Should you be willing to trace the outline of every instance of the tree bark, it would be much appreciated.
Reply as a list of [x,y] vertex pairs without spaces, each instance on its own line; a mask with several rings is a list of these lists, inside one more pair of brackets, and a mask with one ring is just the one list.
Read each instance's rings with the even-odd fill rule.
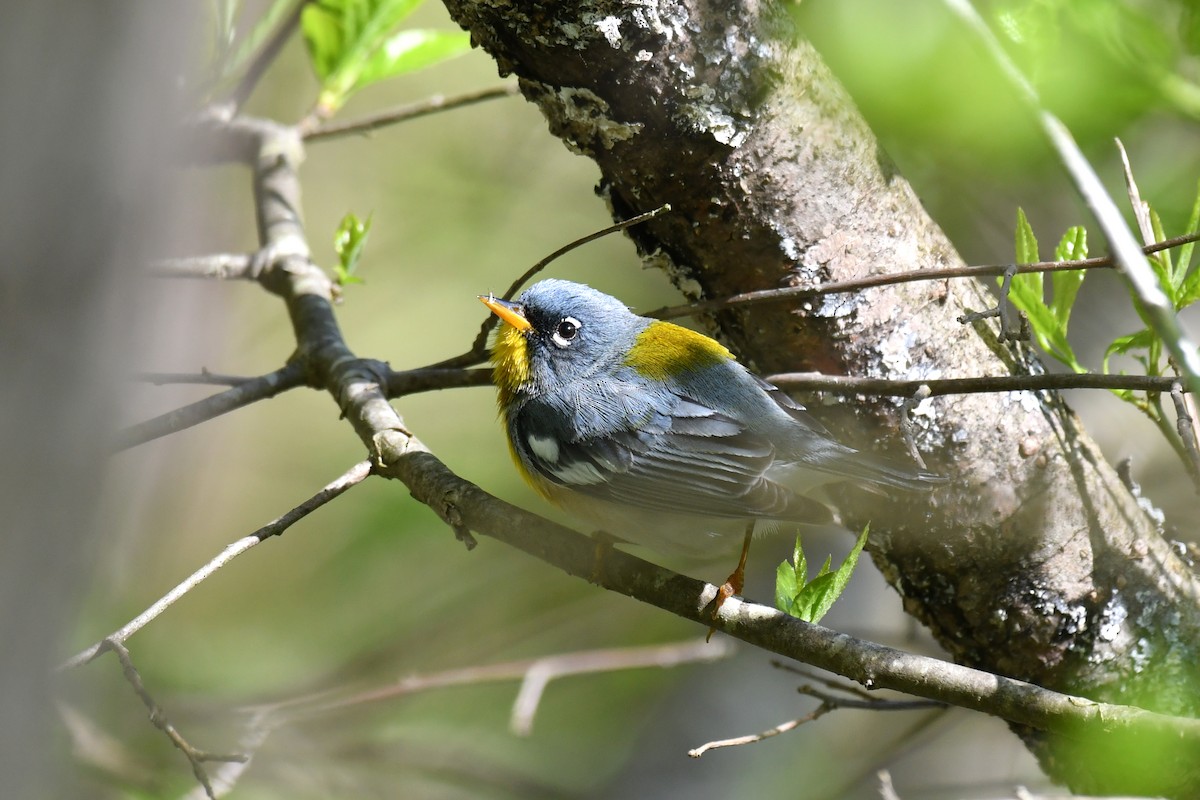
[[[783,11],[770,3],[711,0],[668,2],[487,3],[445,0],[452,15],[541,108],[554,135],[601,167],[603,193],[619,218],[670,203],[673,211],[632,232],[645,261],[664,268],[687,297],[712,298],[783,286],[808,286],[884,272],[959,266],[961,259],[876,142],[851,102]],[[849,489],[840,493],[842,520],[853,530],[871,522],[870,552],[910,613],[922,621],[956,661],[1076,694],[1190,716],[1200,707],[1200,586],[1056,394],[1047,391],[935,398],[918,407],[916,441],[934,469],[952,480],[932,494],[877,498]],[[1042,368],[1023,346],[998,342],[992,323],[959,324],[959,315],[996,304],[991,292],[973,280],[939,280],[721,312],[709,320],[717,334],[759,373],[803,370],[902,379],[1038,372]],[[1050,775],[1078,790],[1193,796],[1200,790],[1196,757],[1155,742],[1151,750],[1109,737],[1070,741],[1020,730]],[[836,432],[866,448],[897,448],[900,403],[860,398],[816,411]]]

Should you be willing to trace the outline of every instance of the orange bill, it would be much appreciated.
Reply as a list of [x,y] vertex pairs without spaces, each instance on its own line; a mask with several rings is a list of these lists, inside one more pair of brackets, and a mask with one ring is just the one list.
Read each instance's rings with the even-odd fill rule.
[[520,304],[497,298],[490,294],[488,295],[480,295],[478,299],[502,320],[520,331],[526,331],[531,329],[532,325],[524,315],[523,310]]

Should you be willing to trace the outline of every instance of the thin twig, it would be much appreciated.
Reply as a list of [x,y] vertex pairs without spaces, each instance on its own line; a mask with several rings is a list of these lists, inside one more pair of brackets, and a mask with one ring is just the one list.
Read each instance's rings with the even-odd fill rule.
[[126,624],[103,639],[73,656],[59,666],[58,670],[67,670],[90,662],[104,652],[109,643],[121,644],[201,583],[210,577],[235,558],[268,538],[280,535],[298,521],[362,481],[371,474],[372,462],[365,460],[358,463],[311,497],[252,533],[237,540],[226,547],[216,556]]
[[[1169,393],[1178,379],[1166,376],[1083,373],[1050,373],[1037,375],[984,376],[961,378],[898,380],[850,376],[825,375],[820,373],[777,373],[766,378],[781,388],[842,394],[856,394],[912,398],[925,386],[929,386],[930,396],[1011,391],[1051,391],[1098,389]],[[383,372],[385,392],[392,398],[421,392],[492,385],[491,369],[428,368]]]
[[[845,686],[835,681],[813,676],[819,682],[840,694],[834,695],[806,685],[798,687],[798,692],[819,700],[820,704],[814,711],[804,717],[788,721],[759,733],[709,742],[688,752],[689,757],[698,758],[709,750],[751,744],[791,731],[834,710],[845,709],[880,711],[903,711],[937,709],[944,709],[948,706],[941,702],[924,699],[912,700],[895,700],[865,696],[854,687]],[[784,666],[778,662],[772,662],[777,666]],[[807,674],[800,670],[794,670],[801,674]]]
[[148,711],[151,722],[166,735],[173,745],[183,753],[190,763],[196,779],[203,787],[207,796],[214,800],[216,796],[203,764],[207,762],[246,762],[249,756],[241,753],[222,754],[212,753],[195,748],[183,737],[169,720],[161,706],[150,695],[132,661],[129,651],[119,642],[110,638],[101,643],[102,651],[109,650],[115,653],[122,667],[123,674]]
[[804,724],[814,721],[833,709],[821,705],[808,715],[788,721],[758,733],[720,740],[711,741],[688,751],[687,755],[692,758],[699,758],[710,750],[756,743],[793,730]]
[[836,678],[824,677],[803,666],[781,661],[773,658],[770,663],[773,668],[794,674],[832,689],[863,700],[876,699],[866,691],[856,686],[844,684]]
[[303,9],[306,4],[305,0],[294,0],[294,6],[263,48],[248,67],[242,78],[229,96],[228,102],[235,112],[243,106],[259,83],[261,79],[299,26]]
[[[661,308],[643,314],[660,319],[671,319],[730,308],[842,293],[849,293],[877,287],[921,281],[1002,276],[1015,267],[1015,274],[1082,269],[1114,268],[1112,256],[1100,256],[1086,259],[1013,264],[976,265],[936,269],[923,269],[871,275],[860,278],[825,283],[818,286],[780,288],[742,293],[723,298]],[[1148,254],[1200,240],[1200,232],[1194,232],[1158,242],[1144,249]]]
[[1176,421],[1177,431],[1182,442],[1185,455],[1184,463],[1198,493],[1200,493],[1200,448],[1197,444],[1197,436],[1193,418],[1189,411],[1187,399],[1184,394],[1182,384],[1177,381],[1172,385],[1170,392],[1176,415]]
[[438,112],[454,109],[489,100],[513,96],[519,93],[518,85],[514,83],[448,97],[439,94],[421,101],[348,122],[335,124],[321,124],[306,130],[302,124],[301,133],[305,141],[309,142],[356,134],[366,134],[383,127]]
[[[949,708],[945,703],[927,699],[901,700],[873,697],[863,699],[833,695],[807,685],[797,687],[798,693],[818,699],[825,705],[838,709],[881,711],[904,711],[937,709],[942,710]],[[851,693],[849,688],[834,684],[832,688],[840,693]]]
[[1125,390],[1168,393],[1179,379],[1163,376],[1125,375],[1109,375],[1092,373],[1070,373],[1031,375],[987,376],[963,378],[896,380],[849,376],[825,375],[818,373],[780,373],[765,377],[768,381],[781,388],[805,391],[817,391],[871,395],[908,397],[928,386],[930,396],[1011,391],[1027,391],[1085,389]]
[[[497,297],[504,300],[511,300],[524,284],[556,259],[581,246],[608,235],[650,220],[672,210],[668,203],[657,208],[634,216],[570,242],[554,251],[534,264],[513,282],[504,294]],[[459,356],[435,364],[432,368],[460,368],[480,363],[487,359],[486,342],[491,331],[498,324],[499,318],[492,314],[487,315],[469,351]]]
[[1000,330],[997,338],[998,342],[1013,341],[1028,341],[1030,334],[1028,319],[1021,311],[1010,306],[1009,299],[1012,282],[1017,272],[1017,264],[1008,266],[1003,273],[996,304],[993,308],[978,312],[972,312],[959,316],[956,320],[961,324],[967,325],[989,318],[998,317],[1000,322]]
[[133,376],[134,380],[155,385],[176,385],[180,384],[197,385],[209,385],[238,386],[257,379],[253,376],[238,376],[211,372],[203,367],[199,373],[175,373],[143,372],[137,373]]
[[152,276],[169,278],[244,279],[254,279],[256,263],[255,255],[242,253],[218,253],[208,255],[161,259],[151,262],[148,271]]
[[269,399],[283,392],[303,385],[305,378],[304,370],[298,362],[293,361],[273,372],[236,385],[225,391],[151,419],[126,428],[117,433],[114,449],[120,451],[175,433],[261,400]]

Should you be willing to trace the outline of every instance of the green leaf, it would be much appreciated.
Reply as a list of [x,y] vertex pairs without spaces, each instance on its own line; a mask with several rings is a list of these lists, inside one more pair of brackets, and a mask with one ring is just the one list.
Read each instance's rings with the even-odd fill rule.
[[[1086,276],[1086,270],[1061,270],[1051,273],[1052,287],[1053,292],[1050,309],[1058,323],[1064,340],[1068,330],[1069,320],[1077,294]],[[1075,226],[1067,230],[1055,251],[1055,261],[1072,261],[1085,259],[1087,254],[1086,229],[1082,226]]]
[[[1078,373],[1087,371],[1078,361],[1067,339],[1066,327],[1074,297],[1082,280],[1082,275],[1069,277],[1053,277],[1056,299],[1054,307],[1047,305],[1044,299],[1043,273],[1021,273],[1014,276],[1010,284],[1009,300],[1027,316],[1036,341],[1043,350]],[[1037,241],[1022,209],[1018,209],[1018,216],[1015,240],[1017,263],[1036,263],[1039,257]],[[1065,252],[1075,252],[1086,247],[1085,235],[1072,229],[1058,246]]]
[[1016,263],[1035,263],[1039,261],[1039,253],[1037,240],[1022,208],[1018,208],[1018,215],[1015,241]]
[[370,83],[421,69],[462,54],[470,50],[470,35],[464,31],[455,32],[421,29],[411,29],[401,31],[387,40],[366,62],[360,76],[360,84],[364,86]]
[[363,283],[362,279],[354,275],[363,249],[369,236],[373,215],[369,214],[365,220],[361,220],[352,213],[347,213],[340,222],[334,237],[334,248],[340,262],[334,267],[335,283],[343,286],[355,283]]
[[[1177,298],[1177,285],[1174,279],[1175,268],[1169,251],[1165,250],[1148,256],[1148,260],[1162,288],[1174,305]],[[1153,241],[1162,241],[1166,238],[1164,232],[1161,219],[1156,210],[1148,206]]]
[[775,604],[777,608],[785,613],[791,614],[794,600],[799,590],[796,571],[793,565],[785,560],[777,566],[775,593]]
[[1118,354],[1126,354],[1135,349],[1148,349],[1155,339],[1155,335],[1150,329],[1143,329],[1133,333],[1118,337],[1106,348],[1104,359],[1104,372],[1108,374],[1108,363],[1111,356]]
[[[1149,359],[1148,350],[1156,340],[1155,334],[1150,329],[1143,329],[1133,333],[1118,337],[1107,347],[1102,364],[1102,369],[1105,374],[1111,374],[1110,360],[1113,355],[1120,354],[1127,354],[1134,350],[1144,350],[1148,352],[1145,357],[1135,356],[1146,368],[1147,373],[1151,372],[1148,365]],[[1135,392],[1125,389],[1113,389],[1113,394],[1125,401],[1141,407],[1141,404]]]
[[[1177,294],[1177,310],[1181,310],[1200,299],[1200,265],[1192,266],[1191,261],[1196,242],[1189,242],[1180,248],[1177,255],[1178,269],[1176,273],[1180,280],[1179,290]],[[1198,182],[1197,193],[1185,230],[1190,233],[1200,230],[1200,182]],[[1199,13],[1196,19],[1200,19]]]
[[812,581],[807,581],[807,564],[801,546],[801,539],[797,537],[792,563],[783,562],[777,567],[776,586],[776,607],[790,615],[812,623],[818,622],[842,593],[849,581],[868,536],[869,526],[863,532],[843,563],[835,571],[831,571],[831,557],[827,558]]
[[469,48],[469,40],[465,33],[441,33],[425,31],[397,31],[398,25],[420,5],[421,0],[318,0],[306,6],[302,14],[301,23],[313,66],[322,85],[318,106],[326,116],[341,106],[352,93],[380,79],[423,67],[456,55]]

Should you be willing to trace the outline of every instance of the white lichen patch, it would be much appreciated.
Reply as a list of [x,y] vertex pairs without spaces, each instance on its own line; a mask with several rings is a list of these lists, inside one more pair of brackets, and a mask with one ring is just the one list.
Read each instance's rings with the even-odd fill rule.
[[889,335],[881,340],[878,348],[879,364],[885,376],[906,375],[911,367],[911,343],[907,324],[903,324],[891,331]]
[[1103,641],[1112,642],[1121,634],[1125,621],[1128,616],[1128,610],[1118,590],[1114,590],[1112,596],[1102,610],[1097,631],[1097,638]]
[[631,19],[635,25],[665,38],[668,42],[685,38],[687,33],[688,13],[687,7],[681,3],[664,3],[657,0],[634,0],[630,4],[636,7],[631,14]]
[[607,16],[596,21],[594,24],[612,48],[619,49],[621,45],[621,35],[620,28],[622,20],[615,16]]

